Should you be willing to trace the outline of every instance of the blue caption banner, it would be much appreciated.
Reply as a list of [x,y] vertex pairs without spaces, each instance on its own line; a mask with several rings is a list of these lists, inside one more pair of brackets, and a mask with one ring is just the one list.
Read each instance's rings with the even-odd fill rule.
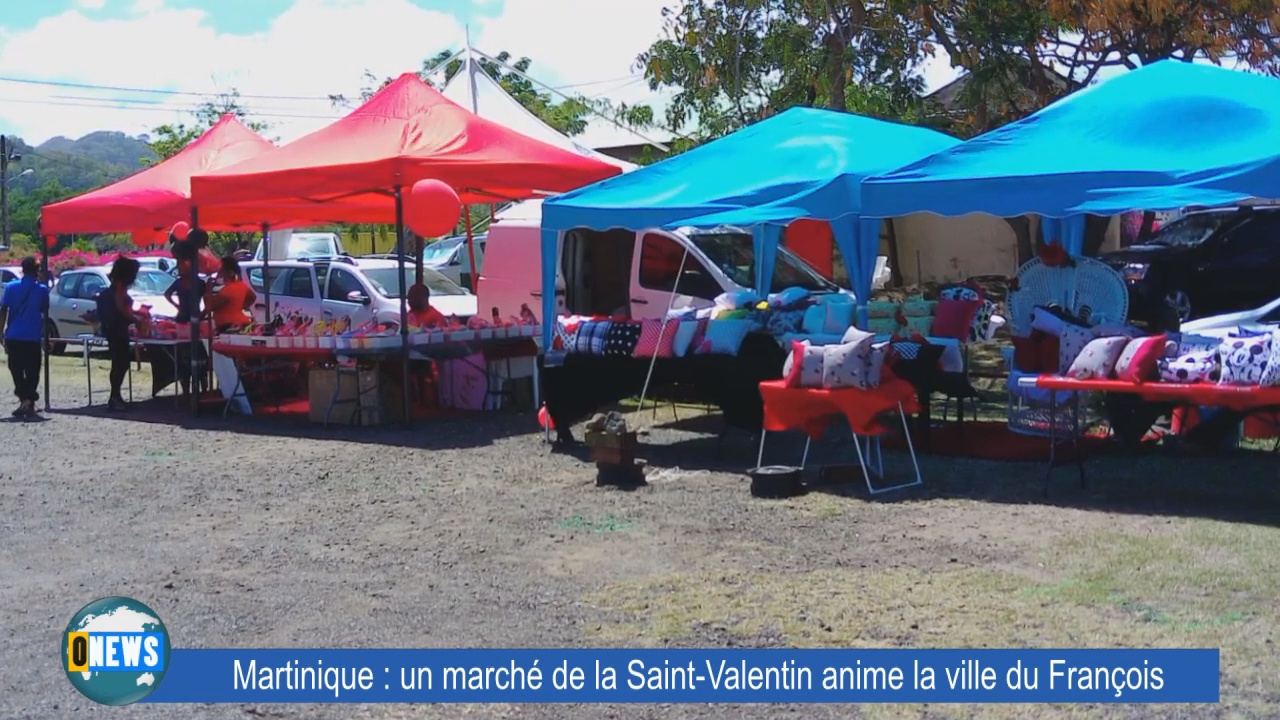
[[173,650],[167,675],[145,703],[1008,703],[1217,703],[1220,696],[1219,651],[1215,649],[1089,650],[808,650],[800,649],[686,650],[376,649],[354,650],[276,649]]

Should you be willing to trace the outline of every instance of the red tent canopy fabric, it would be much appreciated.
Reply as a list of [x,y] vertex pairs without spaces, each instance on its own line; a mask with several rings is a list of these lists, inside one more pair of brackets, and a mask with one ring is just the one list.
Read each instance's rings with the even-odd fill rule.
[[[70,199],[44,206],[41,213],[41,229],[44,234],[94,233],[168,229],[180,221],[189,221],[191,216],[190,181],[192,175],[228,166],[272,149],[274,145],[245,126],[235,116],[228,114],[176,155],[112,184]],[[202,221],[200,225],[212,230],[228,230],[232,227],[213,227]]]
[[277,207],[281,203],[339,203],[352,213],[347,221],[392,223],[395,219],[390,193],[396,186],[406,190],[422,179],[439,179],[454,188],[465,203],[488,203],[570,190],[621,173],[618,167],[535,140],[478,116],[453,103],[410,72],[396,80],[350,114],[324,128],[284,146],[232,166],[192,177],[193,198],[202,213],[234,205],[251,214],[253,209]]

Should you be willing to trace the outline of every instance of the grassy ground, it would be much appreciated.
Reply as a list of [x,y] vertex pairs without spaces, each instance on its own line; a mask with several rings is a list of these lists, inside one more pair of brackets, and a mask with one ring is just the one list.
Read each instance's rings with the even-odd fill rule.
[[[123,418],[94,411],[56,412],[44,423],[7,426],[0,453],[0,492],[6,553],[0,553],[0,658],[0,717],[64,717],[90,708],[47,668],[51,642],[81,600],[116,591],[148,601],[186,646],[413,646],[1221,647],[1223,705],[1211,707],[977,707],[965,706],[803,707],[203,707],[183,710],[187,717],[378,718],[631,718],[1274,717],[1280,704],[1280,554],[1280,467],[1274,455],[1250,450],[1222,458],[1184,457],[1163,450],[1091,459],[1085,489],[1064,469],[1043,495],[1043,464],[922,457],[925,487],[869,499],[859,484],[817,486],[808,495],[780,502],[752,499],[741,471],[755,460],[755,442],[731,436],[718,460],[713,437],[696,430],[695,408],[638,412],[652,482],[634,493],[595,488],[593,466],[541,446],[529,416],[485,415],[464,423],[434,422],[413,433],[374,429],[319,429],[283,420],[186,419],[165,398]],[[55,407],[83,407],[84,371],[77,358],[58,358],[54,368]],[[836,435],[813,449],[814,463],[847,462],[847,443]],[[139,706],[128,710],[134,718],[172,717],[172,709]],[[94,523],[67,524],[66,512],[91,510]],[[131,535],[114,532],[143,516],[155,520]],[[105,363],[94,360],[95,386],[106,387]],[[989,412],[999,417],[1004,403],[992,390]],[[904,469],[902,455],[889,454],[889,471]],[[34,457],[47,469],[37,478],[29,473]],[[799,450],[780,437],[778,453]],[[150,387],[142,372],[134,388]]]

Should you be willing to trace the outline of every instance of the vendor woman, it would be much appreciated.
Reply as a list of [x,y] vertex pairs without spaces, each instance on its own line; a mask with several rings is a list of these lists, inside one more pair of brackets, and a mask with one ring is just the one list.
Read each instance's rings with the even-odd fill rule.
[[423,327],[444,327],[448,324],[445,316],[429,304],[430,296],[430,289],[422,283],[415,283],[408,291],[406,298],[408,309],[408,318],[410,326]]
[[218,278],[221,282],[221,289],[215,292],[211,283],[205,294],[205,304],[212,315],[214,325],[219,333],[231,332],[251,323],[250,309],[256,300],[256,294],[242,278],[239,262],[233,257],[229,256],[222,259]]

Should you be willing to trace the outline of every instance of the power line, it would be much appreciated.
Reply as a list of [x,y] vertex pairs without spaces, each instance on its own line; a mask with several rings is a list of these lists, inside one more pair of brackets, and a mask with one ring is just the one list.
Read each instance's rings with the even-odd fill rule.
[[[33,105],[90,108],[123,111],[177,113],[191,114],[202,108],[198,105],[188,107],[147,103],[143,105],[120,105],[125,101],[105,99],[97,102],[85,102],[0,98],[0,103],[15,103]],[[254,117],[285,119],[317,119],[333,121],[341,117],[336,115],[310,115],[253,111],[248,114]]]
[[0,82],[5,82],[32,85],[78,89],[103,90],[117,92],[144,93],[177,96],[186,96],[203,97],[229,95],[245,99],[296,100],[307,101],[330,101],[328,96],[305,96],[234,94],[230,93],[204,92],[152,88],[138,88],[47,80],[26,78],[0,77]]

